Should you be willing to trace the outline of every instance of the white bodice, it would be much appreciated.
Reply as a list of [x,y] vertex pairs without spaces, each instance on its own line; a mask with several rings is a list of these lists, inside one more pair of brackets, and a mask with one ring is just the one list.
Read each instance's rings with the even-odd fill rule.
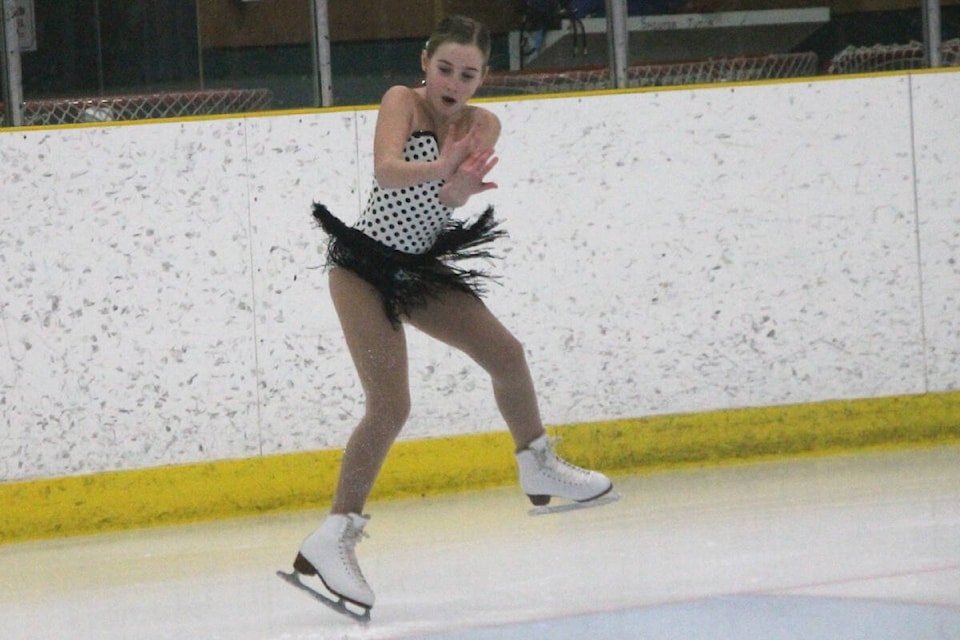
[[[453,212],[452,208],[442,205],[439,200],[439,191],[443,184],[442,179],[399,189],[382,189],[375,181],[365,209],[355,227],[381,244],[406,253],[419,254],[428,251],[444,228]],[[434,132],[418,131],[412,134],[404,148],[405,161],[435,161],[439,156],[439,145]]]

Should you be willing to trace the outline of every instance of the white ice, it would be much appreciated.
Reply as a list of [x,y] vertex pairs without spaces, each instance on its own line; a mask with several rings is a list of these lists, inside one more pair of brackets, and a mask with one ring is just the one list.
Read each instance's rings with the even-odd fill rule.
[[614,478],[624,498],[608,506],[548,516],[527,516],[529,505],[517,487],[370,505],[369,537],[358,546],[361,565],[378,596],[370,624],[361,625],[328,610],[275,577],[275,570],[289,567],[300,541],[323,517],[319,511],[0,546],[0,637],[9,640],[56,640],[441,638],[450,640],[572,638],[736,640],[960,640],[960,447],[947,447],[768,462]]

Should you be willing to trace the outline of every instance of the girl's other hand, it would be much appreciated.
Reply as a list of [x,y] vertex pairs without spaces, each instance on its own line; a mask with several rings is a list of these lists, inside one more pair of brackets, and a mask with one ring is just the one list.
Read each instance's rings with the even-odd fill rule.
[[452,176],[466,159],[479,150],[481,130],[478,124],[474,123],[465,135],[458,138],[459,128],[457,124],[451,124],[447,130],[438,160],[445,164],[447,176]]
[[472,195],[493,189],[499,188],[495,182],[484,180],[490,171],[497,165],[498,159],[495,155],[495,150],[491,148],[478,150],[468,155],[446,182],[440,192],[441,202],[447,206],[454,207],[463,206]]

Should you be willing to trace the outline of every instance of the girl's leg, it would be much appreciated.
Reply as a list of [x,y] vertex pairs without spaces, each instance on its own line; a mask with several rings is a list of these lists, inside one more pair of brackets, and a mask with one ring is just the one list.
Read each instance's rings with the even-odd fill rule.
[[461,292],[451,292],[413,312],[407,319],[409,323],[429,335],[464,352],[490,374],[498,407],[513,437],[518,452],[523,449],[544,433],[533,381],[527,364],[523,346],[500,322],[481,300]]
[[581,502],[591,501],[611,491],[613,483],[603,474],[572,465],[555,454],[542,426],[536,395],[522,345],[493,315],[481,301],[466,294],[457,292],[448,294],[411,314],[409,322],[426,333],[467,353],[491,375],[497,404],[514,438],[521,487],[535,505],[546,505],[554,495]]
[[331,511],[320,526],[303,541],[294,563],[295,572],[307,576],[318,575],[328,590],[342,598],[368,610],[374,605],[375,597],[357,562],[355,547],[361,538],[368,518],[362,515],[366,501],[389,449],[407,418],[409,411],[409,398],[406,345],[403,331],[392,326],[384,314],[380,295],[373,287],[348,270],[336,268],[329,273],[330,292],[342,326],[343,332],[365,394],[365,414],[349,438],[344,452],[335,496]]
[[353,432],[345,448],[337,487],[331,512],[335,514],[362,513],[368,496],[390,448],[408,417],[410,406],[406,339],[402,328],[394,328],[384,314],[381,297],[373,287],[347,269],[335,268],[329,273],[330,292],[365,395],[365,414]]

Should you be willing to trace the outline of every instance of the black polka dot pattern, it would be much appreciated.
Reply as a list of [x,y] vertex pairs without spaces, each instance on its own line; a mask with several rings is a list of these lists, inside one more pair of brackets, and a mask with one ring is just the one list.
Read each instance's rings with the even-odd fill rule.
[[[439,193],[443,181],[439,180],[398,189],[382,189],[375,181],[366,207],[356,227],[375,240],[391,248],[408,253],[419,254],[426,252],[431,247],[449,219],[453,210],[439,203]],[[434,133],[418,131],[411,136],[404,148],[405,161],[435,161],[439,156],[439,146]]]

